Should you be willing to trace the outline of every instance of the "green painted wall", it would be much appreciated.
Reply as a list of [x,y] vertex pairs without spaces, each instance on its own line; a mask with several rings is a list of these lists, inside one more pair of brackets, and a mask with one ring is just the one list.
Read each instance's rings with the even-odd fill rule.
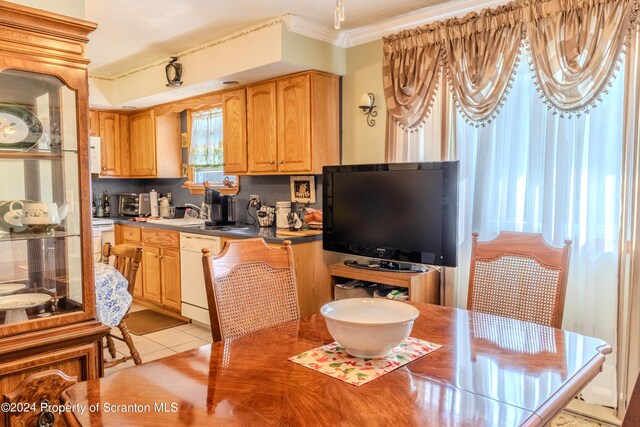
[[[382,60],[383,46],[382,39],[347,49],[347,72],[343,79],[342,112],[343,123],[342,164],[377,163],[385,162],[385,144],[386,104],[384,97],[382,78]],[[364,115],[358,107],[360,95],[370,92],[374,95],[378,114],[373,127],[368,126]]]

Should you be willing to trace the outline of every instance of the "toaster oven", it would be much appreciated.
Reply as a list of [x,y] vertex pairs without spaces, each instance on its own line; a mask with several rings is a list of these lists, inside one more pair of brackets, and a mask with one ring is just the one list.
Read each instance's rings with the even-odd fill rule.
[[149,193],[120,193],[119,196],[118,212],[119,216],[145,216],[150,215],[150,204]]

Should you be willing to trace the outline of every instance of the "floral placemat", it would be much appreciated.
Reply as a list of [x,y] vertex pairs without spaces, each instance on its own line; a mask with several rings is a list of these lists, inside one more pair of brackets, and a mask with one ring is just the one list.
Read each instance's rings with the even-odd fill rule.
[[360,386],[384,375],[408,363],[434,351],[442,346],[416,338],[409,337],[405,342],[396,347],[388,357],[376,359],[366,359],[354,357],[347,354],[344,348],[335,342],[319,347],[289,358],[293,362],[356,386]]

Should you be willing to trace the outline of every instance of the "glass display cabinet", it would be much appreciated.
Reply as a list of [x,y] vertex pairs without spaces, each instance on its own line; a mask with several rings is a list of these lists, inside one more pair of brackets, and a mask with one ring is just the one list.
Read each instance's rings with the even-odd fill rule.
[[[0,414],[0,425],[31,425],[46,424],[54,414],[40,411],[42,400],[57,404],[60,392],[73,383],[102,375],[102,339],[109,329],[95,320],[95,305],[91,243],[91,225],[90,176],[88,156],[88,95],[87,60],[84,54],[88,34],[95,29],[95,24],[6,2],[0,0],[0,400],[14,405]],[[20,404],[35,404],[35,411],[20,411]]]

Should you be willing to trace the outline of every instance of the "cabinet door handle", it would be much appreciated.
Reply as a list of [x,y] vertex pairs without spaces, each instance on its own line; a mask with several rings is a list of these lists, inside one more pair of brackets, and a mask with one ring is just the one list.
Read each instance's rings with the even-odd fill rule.
[[284,160],[280,160],[279,163],[280,164],[284,164]]
[[102,170],[107,170],[107,168],[106,167],[102,167]]
[[275,164],[275,162],[276,161],[272,160],[268,163],[273,164]]

